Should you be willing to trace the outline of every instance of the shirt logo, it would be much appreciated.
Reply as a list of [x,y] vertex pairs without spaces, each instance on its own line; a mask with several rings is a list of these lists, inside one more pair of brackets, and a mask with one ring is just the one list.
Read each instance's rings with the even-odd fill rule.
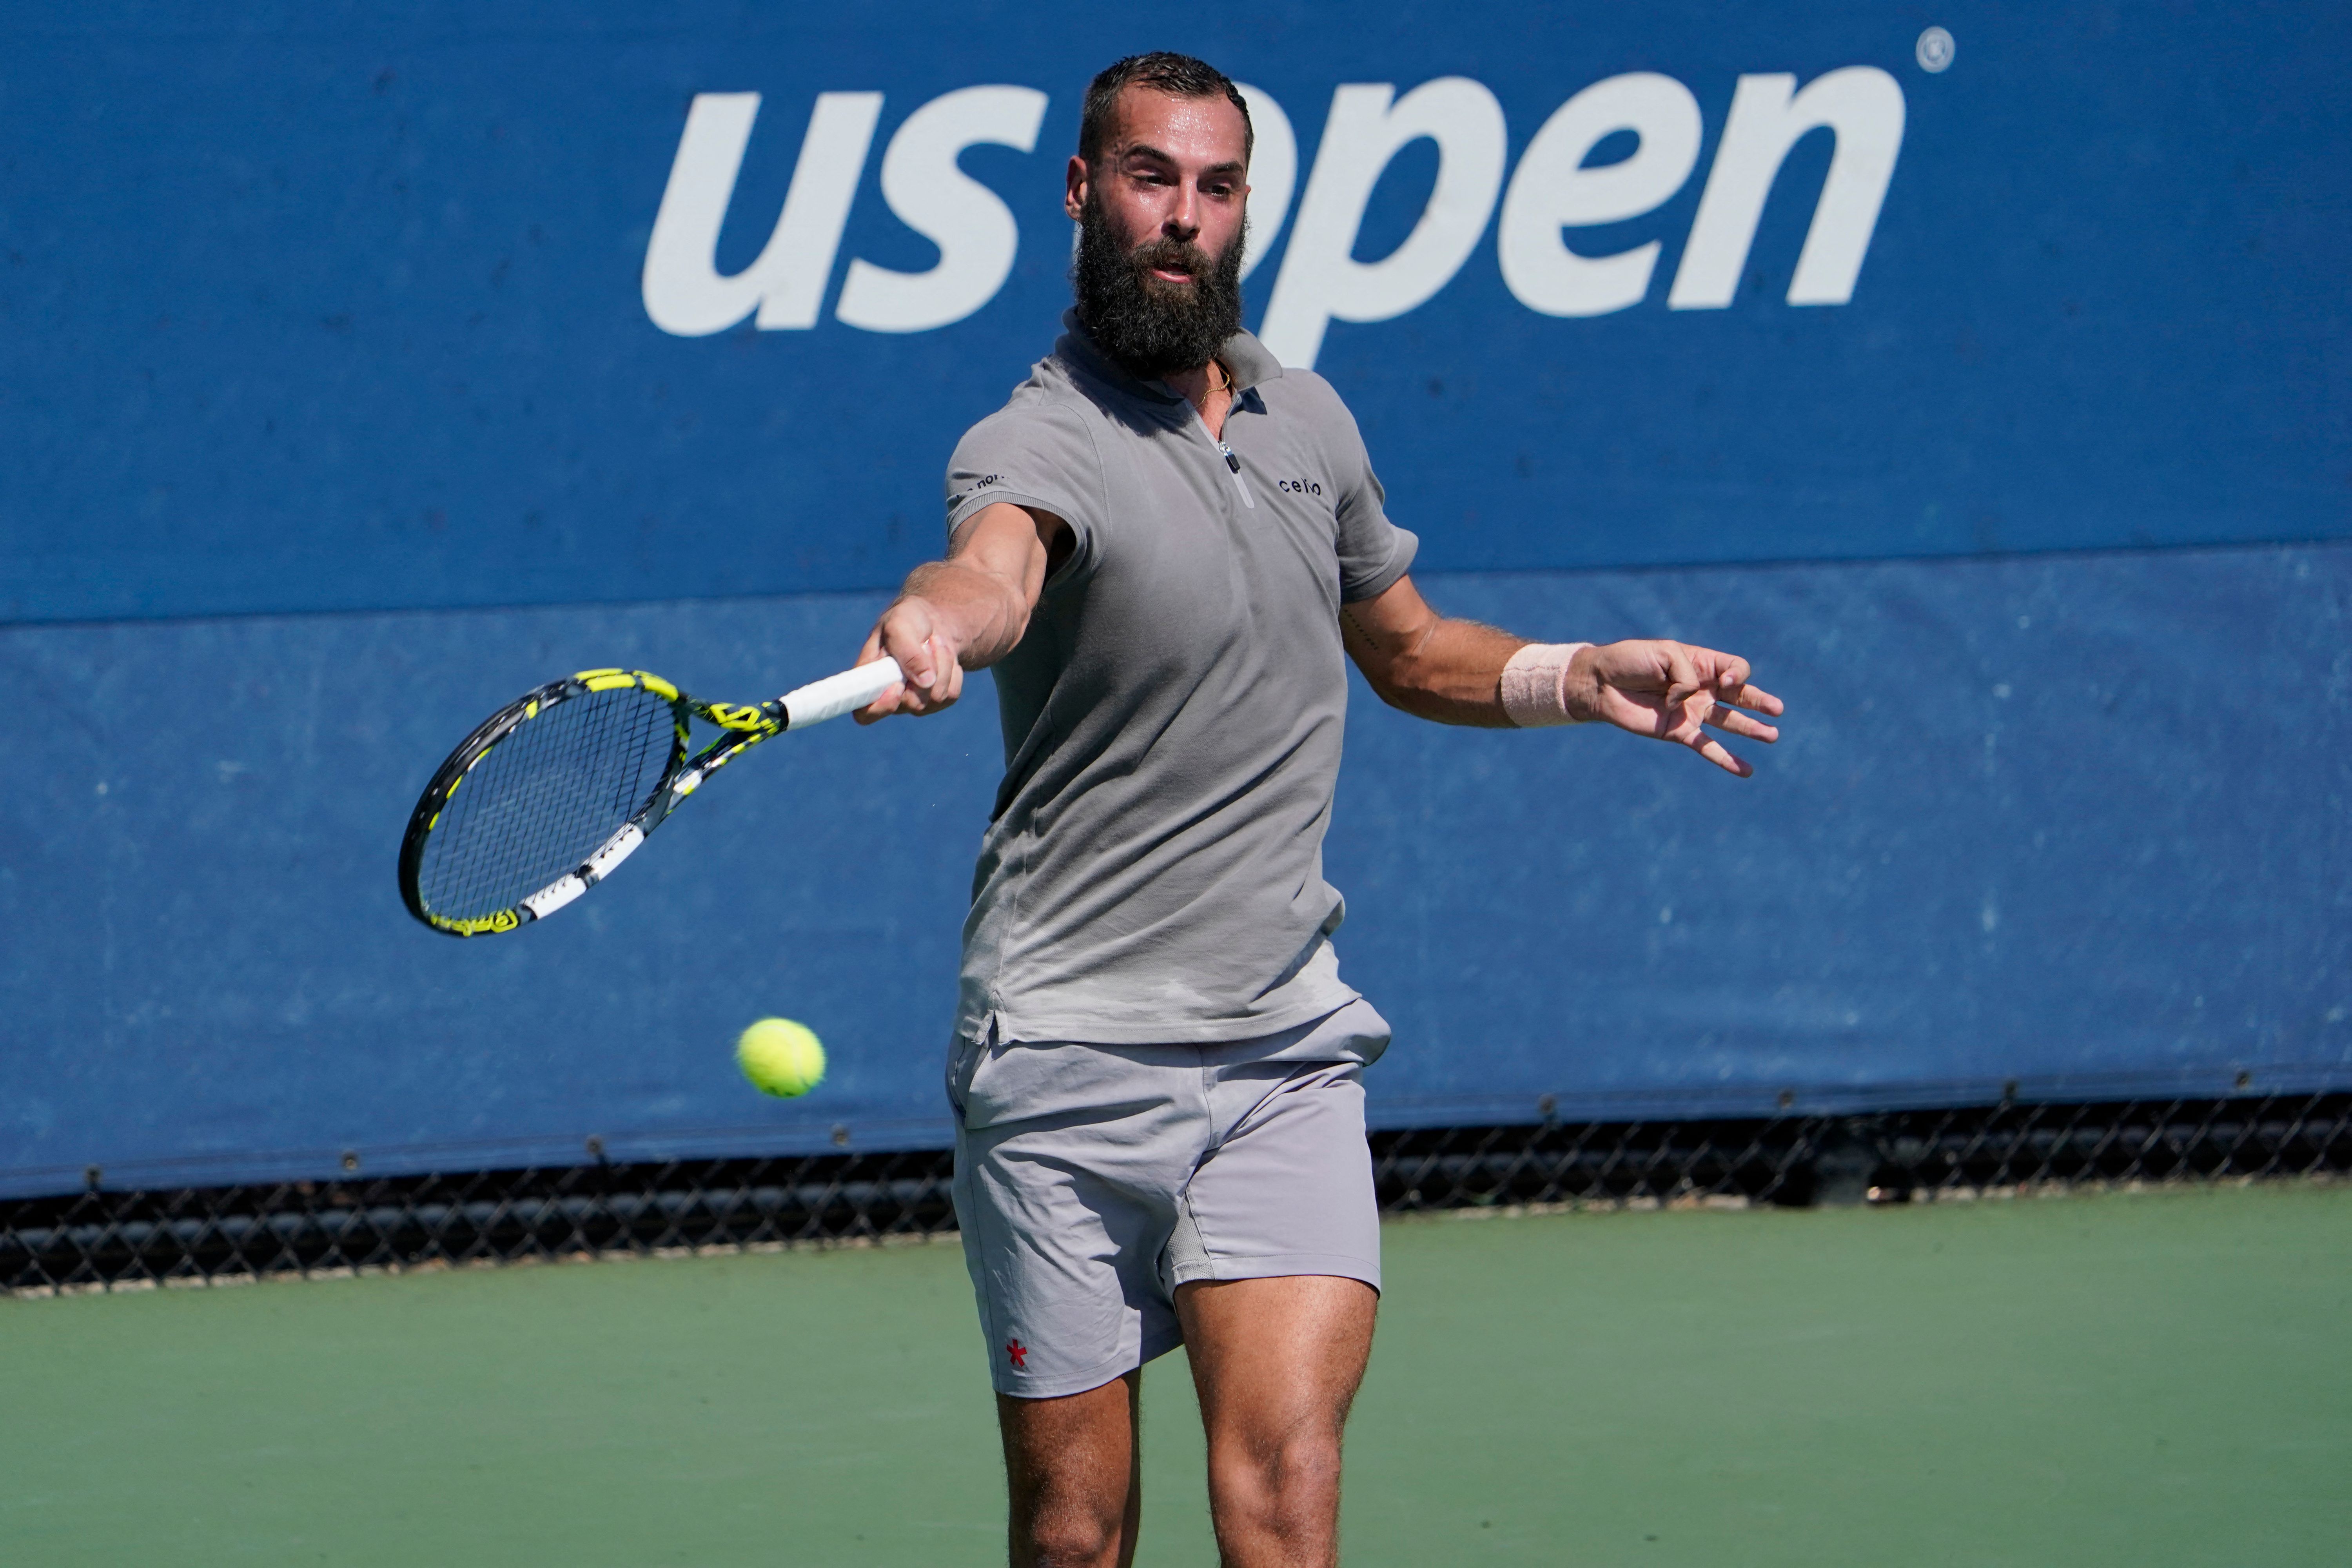
[[1002,474],[988,474],[978,479],[970,489],[962,492],[951,493],[948,499],[947,507],[951,511],[965,500],[983,489],[1002,483]]
[[1286,493],[1307,495],[1320,497],[1323,492],[1319,482],[1303,479],[1278,479],[1276,486],[1278,490]]
[[1013,1369],[1025,1371],[1025,1359],[1030,1348],[1024,1345],[1016,1337],[1007,1342],[1004,1347]]

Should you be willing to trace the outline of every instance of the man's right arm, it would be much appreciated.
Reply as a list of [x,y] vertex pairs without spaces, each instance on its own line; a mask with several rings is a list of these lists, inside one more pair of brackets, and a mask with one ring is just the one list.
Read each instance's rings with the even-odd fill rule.
[[863,665],[887,654],[898,660],[907,678],[855,715],[862,724],[897,713],[921,715],[940,711],[960,698],[964,670],[987,668],[1018,646],[1048,574],[1070,552],[1072,533],[1060,516],[1001,501],[980,510],[958,528],[948,559],[918,566],[870,633],[856,662]]

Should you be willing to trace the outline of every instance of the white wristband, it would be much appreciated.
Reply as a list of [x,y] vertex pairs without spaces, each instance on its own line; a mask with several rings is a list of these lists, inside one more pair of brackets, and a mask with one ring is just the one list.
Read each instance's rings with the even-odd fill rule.
[[1562,645],[1529,644],[1518,649],[1505,665],[1500,680],[1500,697],[1507,715],[1517,727],[1542,727],[1579,722],[1567,709],[1565,681],[1574,654],[1593,645],[1580,642]]

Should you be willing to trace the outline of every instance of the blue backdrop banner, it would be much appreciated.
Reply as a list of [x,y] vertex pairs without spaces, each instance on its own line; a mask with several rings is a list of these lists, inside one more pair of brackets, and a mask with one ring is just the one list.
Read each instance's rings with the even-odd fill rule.
[[[110,1184],[467,1167],[582,1158],[937,1144],[958,929],[1000,759],[988,682],[946,718],[780,741],[725,773],[604,892],[520,938],[456,943],[406,920],[393,885],[397,834],[433,763],[491,707],[572,668],[633,664],[717,699],[757,699],[845,664],[902,571],[938,550],[945,456],[1050,344],[1068,288],[1062,174],[1088,75],[1132,49],[1192,48],[1244,82],[1256,128],[1247,319],[1286,362],[1328,375],[1352,406],[1439,605],[1545,638],[1674,635],[1741,650],[1793,705],[1788,738],[1747,785],[1621,735],[1441,731],[1359,700],[1328,859],[1350,905],[1342,966],[1400,1030],[1370,1089],[1387,1125],[1571,1115],[1706,1115],[1973,1100],[2352,1085],[2352,201],[2346,7],[1990,4],[1580,6],[1271,4],[1155,26],[1066,0],[820,7],[93,4],[65,10],[0,0],[0,671],[17,700],[0,706],[0,1195]],[[762,1100],[733,1071],[734,1032],[771,1012],[816,1026],[835,1070],[804,1101]]]
[[1259,104],[1250,319],[1289,363],[1315,365],[1349,397],[1429,571],[1893,556],[2345,536],[2349,531],[2352,96],[2339,89],[2352,10],[2323,3],[2120,10],[2105,4],[1489,5],[1268,4],[1157,26],[1068,0],[765,7],[469,0],[462,5],[7,5],[0,14],[0,618],[31,620],[623,600],[883,587],[937,544],[944,454],[1051,343],[1070,249],[1061,177],[1088,74],[1124,51],[1187,47],[1223,63]]
[[[1544,634],[1675,634],[1750,649],[1793,706],[1787,738],[1742,784],[1682,752],[1608,731],[1443,730],[1388,711],[1359,687],[1327,867],[1349,902],[1341,971],[1397,1025],[1397,1043],[1368,1077],[1375,1119],[1388,1124],[1534,1119],[1544,1094],[1567,1116],[1697,1115],[1994,1100],[2012,1080],[2028,1097],[2220,1093],[2352,1081],[2352,545],[1932,563],[1430,577],[1441,606]],[[30,699],[0,711],[0,1015],[9,1021],[0,1193],[77,1186],[89,1163],[121,1183],[331,1173],[349,1149],[372,1171],[577,1161],[592,1134],[615,1157],[832,1148],[938,1145],[947,1137],[942,1071],[964,895],[1000,761],[988,680],[938,720],[828,727],[767,744],[719,776],[593,897],[518,936],[455,942],[408,920],[391,875],[399,826],[436,760],[482,712],[550,672],[617,662],[657,670],[702,693],[750,695],[845,660],[881,600],[832,595],[603,608],[369,615],[0,631],[0,679]],[[803,1018],[828,1042],[833,1076],[803,1101],[762,1100],[734,1071],[733,1034],[767,1013]]]

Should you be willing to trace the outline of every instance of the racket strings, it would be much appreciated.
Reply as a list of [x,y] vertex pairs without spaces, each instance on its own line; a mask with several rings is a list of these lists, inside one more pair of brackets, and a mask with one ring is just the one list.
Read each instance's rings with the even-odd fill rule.
[[523,721],[474,765],[446,802],[424,847],[416,882],[426,910],[456,919],[480,918],[511,907],[574,869],[646,805],[662,782],[672,756],[675,718],[668,700],[643,689],[627,688],[570,697]]

